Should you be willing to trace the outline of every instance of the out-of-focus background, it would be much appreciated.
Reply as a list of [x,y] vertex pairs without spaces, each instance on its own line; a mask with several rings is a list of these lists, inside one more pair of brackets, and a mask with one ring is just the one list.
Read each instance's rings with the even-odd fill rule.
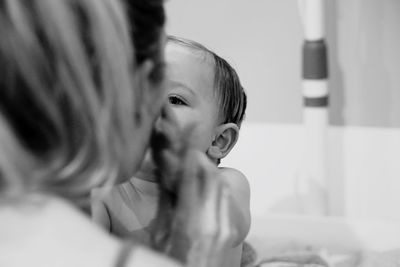
[[[301,49],[304,37],[297,0],[172,0],[166,2],[168,17],[167,32],[171,34],[195,40],[202,43],[227,59],[237,70],[248,95],[247,117],[242,129],[238,144],[231,154],[223,161],[223,165],[235,167],[246,174],[250,182],[252,191],[251,206],[254,227],[258,228],[259,222],[272,215],[288,216],[296,221],[308,218],[300,216],[308,213],[309,207],[319,198],[307,193],[307,174],[303,167],[305,152],[301,86]],[[350,224],[378,222],[362,230],[369,233],[392,228],[380,225],[400,225],[400,0],[336,0],[326,2],[326,28],[329,62],[329,91],[330,99],[327,141],[328,172],[325,183],[328,202],[326,215]],[[379,234],[385,243],[390,243],[387,237],[399,232],[396,227],[384,234]],[[321,219],[318,214],[311,214],[315,220]],[[326,220],[322,222],[335,224],[334,220]],[[337,231],[332,228],[331,236]]]

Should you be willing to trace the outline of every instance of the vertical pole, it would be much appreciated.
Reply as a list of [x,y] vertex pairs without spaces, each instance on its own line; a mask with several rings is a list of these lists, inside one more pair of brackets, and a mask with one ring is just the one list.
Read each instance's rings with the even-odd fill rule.
[[307,202],[304,208],[306,213],[323,215],[328,213],[327,192],[327,138],[328,116],[328,90],[327,81],[328,77],[327,56],[327,49],[325,41],[325,0],[302,0],[300,3],[305,38],[303,43],[302,66],[303,119],[305,131],[305,175],[307,190]]

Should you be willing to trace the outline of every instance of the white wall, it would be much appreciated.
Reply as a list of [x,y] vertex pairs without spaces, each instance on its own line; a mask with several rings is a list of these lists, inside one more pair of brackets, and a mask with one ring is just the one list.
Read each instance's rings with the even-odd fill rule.
[[[379,219],[400,222],[400,166],[399,162],[400,154],[400,129],[385,128],[344,127],[331,127],[328,134],[329,170],[327,188],[330,193],[330,214],[358,219]],[[244,172],[249,179],[251,187],[251,211],[254,216],[262,216],[272,212],[279,213],[305,214],[309,202],[304,197],[304,184],[309,183],[302,167],[305,152],[303,147],[304,133],[301,125],[285,125],[257,123],[244,123],[239,142],[230,155],[222,163],[226,166],[234,166]]]
[[[301,184],[307,184],[307,176],[302,175],[303,171],[302,164],[305,152],[303,147],[304,133],[301,125],[254,123],[244,123],[239,142],[230,155],[223,161],[223,165],[236,167],[245,173],[249,180],[251,188],[251,201],[252,225],[247,241],[256,249],[259,258],[294,249],[323,249],[332,254],[349,257],[351,263],[359,258],[351,258],[359,254],[347,254],[354,251],[371,251],[378,252],[394,250],[400,248],[400,192],[400,129],[389,128],[345,127],[333,127],[329,129],[328,142],[329,146],[329,173],[327,187],[330,198],[330,216],[326,217],[309,215],[309,206],[316,204],[314,199],[304,194]],[[354,266],[350,264],[342,266]]]
[[[166,2],[168,21],[168,33],[190,38],[203,43],[228,59],[237,69],[249,95],[248,121],[275,123],[301,123],[300,67],[302,35],[296,0],[171,0]],[[330,120],[335,125],[376,126],[387,127],[400,127],[400,0],[327,0],[328,15],[327,28],[330,61],[331,83],[331,99]]]
[[330,18],[328,31],[329,35],[332,79],[332,121],[336,124],[369,126],[400,127],[400,49],[400,1],[396,0],[336,0],[334,1],[327,1],[332,17]]
[[295,0],[277,0],[273,1],[257,0],[172,0],[166,2],[168,18],[168,33],[192,39],[201,42],[228,60],[237,70],[248,93],[248,104],[247,120],[252,121],[298,123],[301,119],[300,74],[301,29]]

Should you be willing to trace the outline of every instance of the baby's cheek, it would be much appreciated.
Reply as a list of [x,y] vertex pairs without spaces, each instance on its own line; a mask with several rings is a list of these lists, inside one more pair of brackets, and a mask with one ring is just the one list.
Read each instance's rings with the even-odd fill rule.
[[201,151],[202,151],[206,152],[208,149],[212,144],[212,137],[211,130],[207,129],[208,130],[202,129],[197,129],[193,136],[193,143],[195,147]]

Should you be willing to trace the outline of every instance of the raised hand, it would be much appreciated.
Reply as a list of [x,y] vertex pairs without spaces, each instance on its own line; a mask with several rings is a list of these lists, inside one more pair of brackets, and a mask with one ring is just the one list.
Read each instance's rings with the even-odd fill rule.
[[218,176],[217,167],[207,158],[205,154],[192,148],[190,141],[190,129],[180,130],[174,123],[173,116],[164,110],[162,123],[154,134],[152,143],[154,160],[158,168],[161,188],[159,208],[156,220],[156,229],[153,235],[153,247],[191,266],[219,266],[224,256],[224,251],[230,240],[232,230],[229,220],[228,197],[228,191],[222,180]]

